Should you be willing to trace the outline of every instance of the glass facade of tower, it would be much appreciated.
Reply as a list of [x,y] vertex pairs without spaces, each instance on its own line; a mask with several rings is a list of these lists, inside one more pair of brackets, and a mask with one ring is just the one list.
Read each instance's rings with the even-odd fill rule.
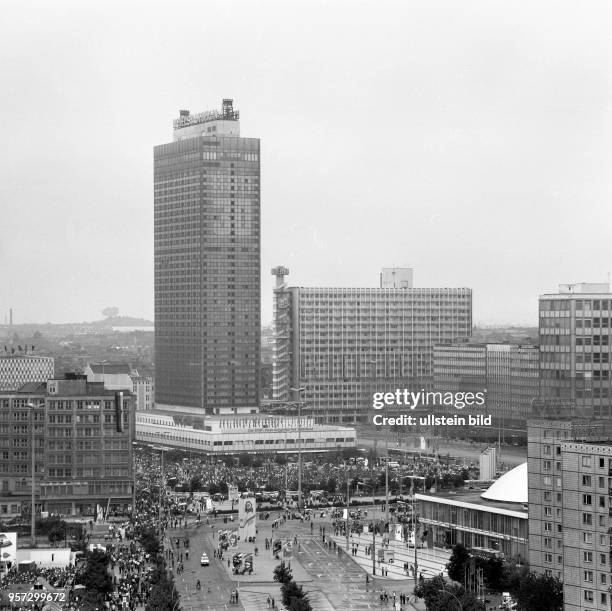
[[154,148],[155,258],[155,312],[156,402],[175,406],[204,407],[209,414],[219,407],[257,406],[259,402],[260,310],[260,140],[234,135],[209,135],[211,127],[204,127],[201,132]]
[[539,325],[540,339],[540,398],[562,400],[574,405],[577,414],[586,417],[610,417],[612,394],[612,365],[610,355],[610,335],[612,327],[612,293],[588,294],[572,294],[544,295],[539,298],[540,321]]

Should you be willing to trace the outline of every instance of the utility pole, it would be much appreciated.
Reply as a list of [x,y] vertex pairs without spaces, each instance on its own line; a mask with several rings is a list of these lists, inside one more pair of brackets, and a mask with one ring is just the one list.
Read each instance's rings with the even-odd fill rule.
[[162,541],[162,490],[164,487],[164,480],[165,482],[164,473],[164,449],[162,445],[161,452],[161,473],[159,487],[159,499],[158,522],[158,526],[160,544]]
[[302,512],[302,474],[301,445],[301,392],[307,389],[305,388],[307,387],[291,388],[291,390],[297,394],[298,416],[298,510]]
[[347,553],[349,548],[349,492],[349,484],[348,471],[345,463],[346,483],[346,540],[346,547]]
[[30,409],[30,422],[31,444],[31,543],[32,547],[36,547],[35,532],[35,453],[35,443],[34,426],[35,406],[31,401],[27,405]]

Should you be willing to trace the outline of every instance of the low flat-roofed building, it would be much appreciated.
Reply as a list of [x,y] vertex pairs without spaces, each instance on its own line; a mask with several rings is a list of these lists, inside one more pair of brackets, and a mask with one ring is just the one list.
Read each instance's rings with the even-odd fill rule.
[[446,491],[435,494],[416,494],[422,528],[427,531],[428,547],[451,547],[459,543],[477,552],[490,556],[498,554],[521,563],[527,561],[528,551],[527,471],[527,463],[523,463],[502,476],[486,490]]
[[355,447],[356,432],[354,428],[334,425],[316,425],[312,416],[301,416],[299,424],[297,416],[262,414],[230,414],[218,416],[205,416],[203,428],[178,424],[173,416],[155,411],[136,413],[136,440],[140,442],[192,450],[198,450],[212,454],[265,453],[296,453],[300,447],[303,453],[326,452]]

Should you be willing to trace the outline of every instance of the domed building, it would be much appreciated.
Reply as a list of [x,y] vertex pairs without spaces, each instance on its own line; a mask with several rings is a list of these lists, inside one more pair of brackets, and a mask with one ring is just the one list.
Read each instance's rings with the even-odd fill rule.
[[422,529],[427,532],[427,547],[449,548],[460,543],[485,557],[502,557],[522,562],[528,558],[528,513],[527,506],[528,492],[527,463],[525,462],[512,469],[497,479],[487,489],[474,487],[466,490],[444,490],[437,493],[423,494],[415,494],[419,504],[419,512]]

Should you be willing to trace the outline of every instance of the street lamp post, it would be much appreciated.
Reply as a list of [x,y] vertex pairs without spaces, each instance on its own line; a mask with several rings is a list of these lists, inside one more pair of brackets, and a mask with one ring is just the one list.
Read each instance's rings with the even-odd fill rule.
[[30,414],[31,462],[31,535],[32,547],[36,547],[35,536],[35,446],[34,423],[34,417],[35,413],[34,410],[36,406],[31,402],[27,403],[27,405],[30,409]]
[[298,510],[302,511],[302,471],[301,448],[301,397],[300,395],[302,391],[306,390],[306,387],[300,387],[298,388],[291,388],[292,392],[296,393],[297,397],[298,413]]

